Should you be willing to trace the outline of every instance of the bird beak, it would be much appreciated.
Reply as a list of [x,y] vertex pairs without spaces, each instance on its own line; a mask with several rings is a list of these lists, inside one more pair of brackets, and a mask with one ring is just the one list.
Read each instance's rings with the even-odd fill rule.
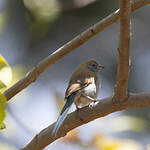
[[103,67],[100,63],[98,66],[99,71],[100,69],[104,69],[104,65]]

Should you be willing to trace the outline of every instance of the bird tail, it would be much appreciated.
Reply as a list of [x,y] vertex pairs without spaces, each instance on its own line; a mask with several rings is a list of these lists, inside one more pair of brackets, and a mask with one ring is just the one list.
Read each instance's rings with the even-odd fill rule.
[[67,115],[67,113],[69,110],[69,109],[71,106],[73,104],[76,93],[75,91],[74,93],[73,93],[68,97],[66,102],[63,108],[57,121],[52,131],[51,136],[53,138],[55,138],[60,127],[65,119]]

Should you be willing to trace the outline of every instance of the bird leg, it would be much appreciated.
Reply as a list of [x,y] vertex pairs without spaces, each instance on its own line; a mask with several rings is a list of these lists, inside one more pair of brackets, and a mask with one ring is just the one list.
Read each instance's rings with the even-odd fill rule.
[[89,104],[90,109],[91,108],[97,104],[98,102],[93,98],[89,96],[86,95],[82,95],[87,98],[92,102]]
[[86,96],[86,98],[87,98],[93,102],[97,101],[93,98],[89,96]]
[[94,100],[96,101],[91,102],[89,105],[90,109],[91,108],[97,105],[98,103],[98,101]]
[[93,102],[97,101],[93,98],[83,93],[82,92],[82,96]]
[[89,105],[90,108],[94,107],[98,102],[94,99],[89,96],[86,97],[92,101]]

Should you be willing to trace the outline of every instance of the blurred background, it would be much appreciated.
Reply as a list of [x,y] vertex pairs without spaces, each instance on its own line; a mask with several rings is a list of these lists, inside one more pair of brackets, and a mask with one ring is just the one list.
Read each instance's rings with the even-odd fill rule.
[[[0,54],[5,58],[12,69],[13,74],[10,86],[20,79],[33,67],[41,60],[49,55],[61,46],[72,39],[86,29],[111,13],[118,9],[119,4],[118,0],[33,0],[0,0]],[[112,95],[116,79],[117,59],[117,51],[119,38],[119,23],[117,22],[101,33],[91,39],[83,45],[65,57],[60,61],[51,67],[38,78],[35,82],[11,99],[7,108],[7,115],[5,119],[6,129],[0,131],[0,150],[17,150],[31,140],[35,134],[39,132],[44,128],[56,121],[64,102],[63,98],[70,76],[76,67],[81,63],[89,59],[93,58],[106,67],[100,74],[102,85],[98,99]],[[52,150],[62,149],[82,150],[86,149],[93,150],[150,150],[150,108],[135,108],[120,112],[117,112],[103,118],[98,119],[75,129],[64,138],[59,139],[44,150]],[[150,91],[150,66],[150,52],[149,48],[150,32],[150,25],[149,14],[150,6],[148,5],[131,14],[132,16],[131,61],[132,59],[129,83],[129,91],[136,92]],[[70,111],[75,111],[74,105]]]

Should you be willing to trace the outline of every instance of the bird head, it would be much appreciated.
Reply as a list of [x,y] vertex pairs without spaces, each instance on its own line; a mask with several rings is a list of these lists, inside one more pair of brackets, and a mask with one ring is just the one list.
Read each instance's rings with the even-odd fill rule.
[[96,72],[104,68],[104,66],[102,66],[102,65],[97,63],[95,60],[89,60],[87,63],[88,70],[89,68],[92,72]]

